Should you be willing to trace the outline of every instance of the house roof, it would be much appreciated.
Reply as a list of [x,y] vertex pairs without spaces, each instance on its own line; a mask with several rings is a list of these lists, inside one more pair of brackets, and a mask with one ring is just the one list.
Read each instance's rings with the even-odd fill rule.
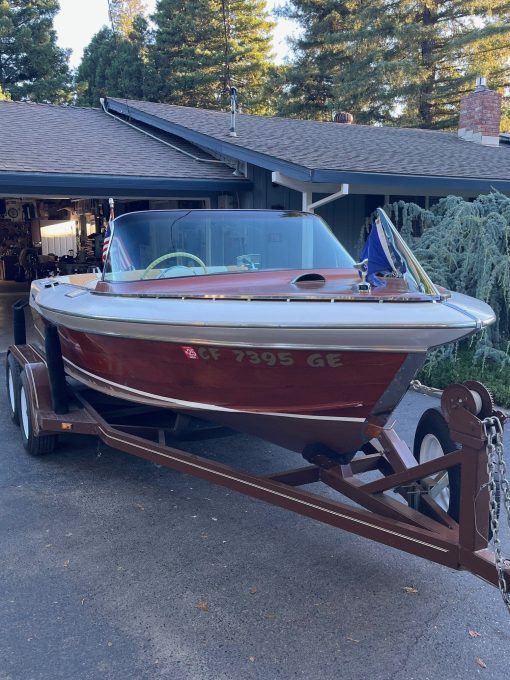
[[110,98],[106,101],[108,109],[166,130],[214,151],[260,165],[269,169],[282,171],[299,179],[306,179],[317,182],[348,182],[365,181],[368,177],[405,178],[408,182],[418,178],[422,182],[448,182],[449,186],[496,187],[510,191],[510,146],[489,147],[462,140],[454,133],[405,128],[367,126],[238,114],[236,126],[237,137],[229,137],[230,119],[229,113],[147,102]]
[[79,184],[86,186],[86,191],[102,187],[124,191],[129,195],[144,195],[152,190],[156,196],[173,188],[223,190],[233,187],[240,189],[244,179],[233,176],[232,169],[190,144],[179,139],[175,143],[187,153],[203,158],[203,162],[163,144],[109,116],[99,109],[58,106],[32,103],[2,101],[0,107],[0,192],[5,193],[5,184],[18,180],[20,187],[35,182],[50,184],[55,190]]

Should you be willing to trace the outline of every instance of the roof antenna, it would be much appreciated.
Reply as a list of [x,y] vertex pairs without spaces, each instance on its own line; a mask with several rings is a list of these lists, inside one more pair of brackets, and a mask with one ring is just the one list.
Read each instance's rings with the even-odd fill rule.
[[237,88],[231,85],[232,80],[230,70],[230,59],[229,54],[230,50],[229,37],[230,30],[229,21],[229,13],[228,0],[221,0],[224,37],[224,55],[225,59],[224,64],[224,74],[223,78],[224,82],[224,88],[222,92],[229,92],[230,96],[230,102],[231,122],[228,135],[231,137],[237,137],[236,128],[236,114],[238,93]]
[[237,99],[238,91],[234,86],[230,87],[231,111],[231,123],[228,135],[231,137],[237,137],[236,128],[236,115]]

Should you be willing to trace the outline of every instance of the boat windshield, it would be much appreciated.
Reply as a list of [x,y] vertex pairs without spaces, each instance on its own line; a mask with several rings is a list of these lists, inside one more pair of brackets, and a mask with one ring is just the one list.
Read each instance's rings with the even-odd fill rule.
[[354,261],[321,218],[311,214],[288,211],[214,210],[164,210],[129,213],[114,219],[103,276],[105,280],[115,282],[206,275],[291,269],[336,268],[353,268]]

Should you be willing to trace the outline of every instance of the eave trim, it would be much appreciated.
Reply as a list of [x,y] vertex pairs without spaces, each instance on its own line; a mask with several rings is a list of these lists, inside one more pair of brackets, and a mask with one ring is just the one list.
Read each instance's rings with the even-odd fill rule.
[[316,169],[312,172],[313,182],[341,182],[353,184],[361,184],[376,187],[382,185],[393,185],[397,188],[401,187],[422,189],[423,188],[453,190],[457,191],[479,193],[483,191],[489,191],[493,188],[503,192],[510,192],[510,179],[506,180],[486,178],[473,178],[402,174],[355,172],[351,171],[325,170]]
[[253,186],[251,182],[246,180],[149,177],[143,177],[116,175],[91,175],[52,173],[0,172],[0,194],[48,195],[99,196],[147,197],[167,196],[169,192],[217,192],[230,191],[243,192],[252,190]]

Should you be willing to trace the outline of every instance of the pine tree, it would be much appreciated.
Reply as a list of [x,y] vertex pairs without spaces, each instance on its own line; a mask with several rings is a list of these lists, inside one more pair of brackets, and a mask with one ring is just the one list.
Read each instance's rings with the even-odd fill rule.
[[296,42],[296,54],[287,89],[291,96],[281,104],[280,110],[284,112],[291,104],[300,116],[329,118],[332,109],[351,111],[358,123],[386,123],[431,128],[453,128],[457,123],[459,102],[462,95],[471,89],[477,75],[485,75],[491,88],[502,90],[508,79],[510,50],[510,2],[502,0],[293,0],[284,12],[302,25],[303,32]]
[[396,94],[404,103],[404,110],[400,120],[403,124],[427,128],[451,128],[456,126],[458,119],[458,109],[461,96],[472,89],[477,75],[485,76],[492,89],[502,90],[506,83],[510,72],[508,61],[510,54],[510,3],[504,0],[418,0],[401,0],[392,12],[399,28],[396,37],[401,46],[396,59],[402,74],[396,86]]
[[343,21],[339,14],[333,14],[333,6],[337,3],[327,0],[322,2],[303,0],[297,0],[277,9],[278,14],[299,24],[303,30],[299,38],[289,41],[294,53],[294,58],[287,71],[287,82],[278,105],[279,115],[309,119],[331,119],[333,95],[333,50],[339,67],[346,57],[345,48],[339,41],[334,48],[326,46],[326,33],[338,33],[342,30]]
[[159,0],[152,18],[156,26],[154,44],[149,53],[154,75],[154,80],[150,98],[162,102],[216,109],[225,107],[227,103],[226,91],[233,84],[239,89],[239,103],[243,111],[260,112],[268,108],[264,96],[267,92],[266,82],[274,74],[270,61],[272,23],[268,18],[264,0],[196,0],[192,3],[182,0]]
[[[355,62],[360,59],[367,62],[361,45],[364,40],[371,42],[371,36],[362,34],[364,27],[358,19],[360,12],[373,10],[373,17],[377,18],[376,6],[381,2],[370,0],[365,2],[358,0],[294,0],[279,11],[280,15],[294,20],[302,27],[302,34],[293,42],[294,58],[288,70],[288,81],[279,104],[279,112],[283,115],[304,118],[330,120],[333,110],[356,111],[356,122],[365,122],[360,114],[368,108],[371,116],[385,117],[379,107],[371,103],[375,93],[366,87],[363,68]],[[354,77],[357,83],[349,84],[343,82]],[[354,32],[357,42],[353,43],[352,36]]]
[[508,98],[503,98],[502,103],[502,114],[500,128],[500,132],[510,133],[510,102]]
[[58,0],[0,0],[0,88],[14,100],[28,100],[52,103],[60,103],[69,101],[71,97],[69,64],[69,50],[58,48],[56,32],[53,27],[53,20],[59,9]]
[[109,0],[110,14],[114,31],[122,36],[123,38],[128,39],[133,29],[133,22],[137,16],[144,16],[146,11],[146,3],[142,0]]
[[140,15],[133,19],[131,30],[127,38],[104,26],[94,37],[85,49],[82,61],[78,69],[76,78],[77,84],[77,104],[84,106],[99,106],[99,98],[107,96],[141,99],[145,99],[147,32],[147,21]]

